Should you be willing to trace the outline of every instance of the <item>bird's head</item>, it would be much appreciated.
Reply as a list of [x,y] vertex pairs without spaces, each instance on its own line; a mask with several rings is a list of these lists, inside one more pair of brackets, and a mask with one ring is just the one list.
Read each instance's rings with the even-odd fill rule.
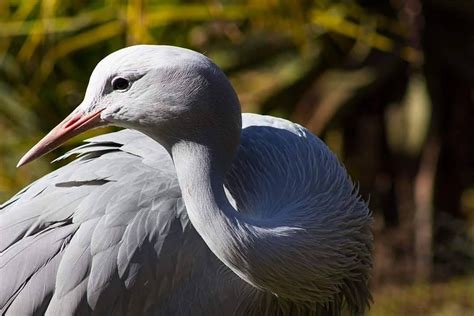
[[154,138],[169,150],[177,142],[188,140],[196,142],[216,143],[216,147],[231,149],[236,148],[239,140],[241,124],[240,106],[234,90],[224,74],[212,61],[203,55],[188,49],[169,46],[145,45],[138,45],[122,49],[111,54],[98,63],[91,76],[84,99],[76,109],[28,152],[17,165],[23,165],[53,150],[72,137],[92,128],[108,125],[136,129]]

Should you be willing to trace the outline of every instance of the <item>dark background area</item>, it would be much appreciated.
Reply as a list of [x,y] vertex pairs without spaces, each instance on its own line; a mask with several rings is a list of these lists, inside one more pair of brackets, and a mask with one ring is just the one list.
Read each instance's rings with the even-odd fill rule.
[[111,52],[128,45],[146,43],[184,46],[206,54],[222,67],[235,86],[245,112],[255,112],[288,118],[307,127],[326,141],[345,164],[364,198],[368,199],[375,218],[375,263],[372,281],[375,299],[371,315],[473,315],[474,311],[474,117],[474,0],[279,1],[275,0],[219,1],[98,1],[12,0],[0,3],[0,201],[5,200],[22,187],[60,165],[48,162],[80,141],[100,132],[92,132],[39,161],[19,170],[14,167],[22,154],[80,103],[90,74],[97,62]]

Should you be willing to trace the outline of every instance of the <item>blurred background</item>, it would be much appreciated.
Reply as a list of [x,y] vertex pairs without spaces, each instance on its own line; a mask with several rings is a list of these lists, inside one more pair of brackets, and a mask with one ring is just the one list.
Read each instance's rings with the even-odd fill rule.
[[21,169],[14,168],[21,155],[80,103],[91,72],[98,61],[111,52],[128,45],[143,43],[178,45],[203,52],[224,69],[236,88],[244,111],[280,116],[300,123],[324,139],[345,164],[374,213],[375,263],[371,284],[375,302],[369,315],[474,315],[474,128],[474,35],[474,0],[349,0],[291,1],[265,0],[153,1],[9,0],[0,2],[0,203],[30,182],[60,165],[48,162],[83,139],[98,133],[93,131],[43,159]]

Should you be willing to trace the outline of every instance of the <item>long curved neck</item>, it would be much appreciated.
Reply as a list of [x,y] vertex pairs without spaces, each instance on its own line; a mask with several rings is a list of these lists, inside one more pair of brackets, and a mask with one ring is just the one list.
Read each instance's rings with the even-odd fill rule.
[[197,143],[183,141],[173,145],[171,153],[176,169],[179,183],[190,220],[197,231],[214,254],[237,274],[250,283],[254,283],[241,268],[248,259],[242,256],[248,257],[242,252],[252,250],[245,247],[245,242],[254,237],[256,232],[250,221],[232,207],[226,196],[223,185],[224,177],[228,163],[221,160],[218,154],[208,147]]

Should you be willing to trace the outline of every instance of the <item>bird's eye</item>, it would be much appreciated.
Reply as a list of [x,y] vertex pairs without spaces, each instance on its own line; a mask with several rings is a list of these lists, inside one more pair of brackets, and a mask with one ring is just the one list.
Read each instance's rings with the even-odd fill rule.
[[118,78],[114,78],[112,82],[112,86],[113,90],[123,91],[129,88],[130,86],[130,81],[126,79],[121,77],[116,77]]

